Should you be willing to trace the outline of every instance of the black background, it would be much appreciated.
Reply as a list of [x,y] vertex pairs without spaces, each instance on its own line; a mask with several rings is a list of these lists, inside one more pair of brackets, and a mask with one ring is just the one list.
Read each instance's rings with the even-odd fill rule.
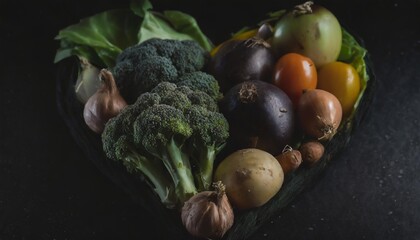
[[[58,43],[53,39],[59,30],[99,11],[127,5],[128,1],[107,0],[99,1],[64,0],[32,1],[2,1],[0,8],[0,239],[159,239],[159,232],[164,231],[156,223],[148,221],[149,216],[132,201],[129,196],[98,171],[77,145],[57,111],[55,94],[56,66],[52,63]],[[349,145],[339,158],[335,159],[318,181],[281,213],[276,216],[249,239],[420,239],[420,178],[418,174],[420,167],[420,6],[419,0],[393,1],[326,1],[316,2],[332,10],[343,25],[363,38],[372,58],[377,79],[376,98],[371,107],[369,115],[354,135]],[[216,43],[225,39],[233,32],[264,17],[267,12],[288,7],[301,2],[295,1],[208,1],[200,0],[170,1],[153,1],[156,9],[179,9],[194,16],[206,34]]]

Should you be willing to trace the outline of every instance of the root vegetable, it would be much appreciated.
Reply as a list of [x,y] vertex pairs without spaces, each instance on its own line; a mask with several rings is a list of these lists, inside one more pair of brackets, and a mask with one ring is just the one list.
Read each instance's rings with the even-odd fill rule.
[[[219,82],[220,87],[223,93],[227,91],[236,84],[246,81],[255,80],[270,81],[275,61],[274,53],[267,42],[257,34],[257,36],[242,40],[240,39],[236,39],[230,40],[221,46],[210,62],[210,72]],[[261,35],[265,35],[266,30],[261,29]]]
[[239,209],[248,209],[258,207],[263,205],[271,199],[279,190],[283,184],[284,176],[283,170],[276,158],[264,151],[253,148],[249,148],[236,151],[223,160],[218,166],[215,173],[215,181],[222,181],[226,186],[226,193],[233,206]]
[[304,92],[299,101],[297,112],[301,128],[304,132],[306,134],[319,140],[330,140],[335,134],[342,120],[342,108],[338,99],[332,94],[326,91],[318,89],[312,89]]
[[302,156],[300,152],[300,151],[292,149],[290,146],[286,146],[283,151],[281,155],[276,156],[276,158],[280,164],[283,170],[284,174],[287,174],[294,171],[295,170],[301,165],[302,161]]
[[257,148],[268,152],[273,155],[280,154],[285,145],[291,141],[294,132],[295,116],[292,103],[290,99],[282,90],[270,83],[259,81],[247,81],[236,85],[227,92],[220,104],[220,110],[229,122],[230,132],[230,137],[228,142],[228,146],[233,151],[248,148]]
[[301,152],[304,165],[308,167],[312,167],[313,166],[320,160],[324,153],[324,147],[320,142],[316,141],[310,141],[304,143],[299,147],[299,151]]

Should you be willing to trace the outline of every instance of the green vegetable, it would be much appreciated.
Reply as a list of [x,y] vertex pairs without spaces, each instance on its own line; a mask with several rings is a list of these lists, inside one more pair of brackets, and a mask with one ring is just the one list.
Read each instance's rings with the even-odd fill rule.
[[212,179],[214,162],[216,158],[216,154],[222,150],[229,135],[227,131],[229,127],[225,117],[220,113],[208,110],[202,106],[197,105],[193,105],[186,113],[189,122],[193,130],[193,133],[189,142],[189,152],[192,159],[197,167],[197,171],[196,177],[200,191],[208,189],[212,183]]
[[223,95],[221,94],[219,85],[217,81],[214,77],[214,76],[204,72],[200,71],[195,71],[197,72],[188,73],[181,76],[176,84],[179,86],[186,86],[194,90],[199,90],[203,91],[215,100],[217,101],[222,99]]
[[[213,77],[199,73],[191,75],[183,76],[183,75],[196,72],[202,69],[207,61],[208,53],[194,41],[188,40],[181,41],[177,40],[152,38],[142,43],[125,49],[118,57],[113,71],[117,81],[117,84],[123,96],[130,102],[136,99],[141,93],[149,91],[161,82],[170,82],[189,81],[187,82],[197,81],[202,82],[200,90],[214,94],[219,94],[217,82]],[[190,87],[194,84],[188,84]],[[204,89],[209,86],[209,89]]]
[[196,40],[205,50],[211,50],[213,45],[209,39],[203,34],[194,18],[187,14],[177,11],[167,11],[160,13],[151,11],[152,6],[149,0],[133,0],[129,9],[119,9],[106,11],[87,18],[83,19],[78,23],[67,27],[58,32],[56,39],[60,41],[60,48],[57,52],[55,58],[55,63],[71,56],[83,57],[89,60],[93,64],[101,68],[111,67],[114,66],[116,57],[127,47],[140,43],[151,38],[164,38],[182,40]]
[[151,183],[156,193],[167,207],[183,206],[181,205],[199,190],[203,190],[208,187],[212,177],[214,160],[216,155],[222,148],[228,136],[228,125],[222,114],[210,111],[203,105],[194,104],[192,100],[198,96],[211,98],[206,94],[200,91],[194,91],[185,86],[179,87],[172,83],[162,82],[149,92],[142,94],[135,103],[125,108],[119,115],[108,122],[102,135],[103,148],[107,156],[111,159],[121,161],[130,171],[143,173]]
[[313,5],[313,2],[309,1],[299,5],[295,6],[293,10],[288,12],[278,20],[274,27],[274,33],[272,41],[272,46],[278,57],[291,52],[298,53],[310,58],[318,68],[330,62],[336,61],[341,48],[342,36],[340,24],[334,15],[327,9],[319,5]]
[[[356,70],[359,76],[360,80],[360,86],[361,90],[354,106],[354,110],[358,107],[367,86],[369,80],[369,76],[367,72],[367,68],[365,58],[367,54],[367,50],[359,44],[357,40],[349,33],[344,29],[342,29],[342,46],[338,60],[344,62],[348,63],[353,66]],[[352,116],[357,112],[353,110]]]
[[117,10],[112,10],[100,13],[90,17],[81,20],[80,23],[69,26],[59,31],[55,39],[60,41],[60,47],[57,52],[54,60],[56,63],[66,58],[73,56],[83,57],[93,64],[101,68],[105,68],[114,64],[115,59],[122,50],[138,42],[137,33],[140,26],[141,18],[128,9],[121,9]]
[[183,40],[194,40],[198,42],[204,49],[208,50],[212,49],[213,45],[208,39],[201,31],[198,25],[194,19],[190,16],[186,14],[179,11],[165,11],[161,14],[157,13],[147,12],[144,16],[143,22],[141,26],[140,31],[138,34],[139,42],[140,43],[149,39],[154,38],[172,39]]

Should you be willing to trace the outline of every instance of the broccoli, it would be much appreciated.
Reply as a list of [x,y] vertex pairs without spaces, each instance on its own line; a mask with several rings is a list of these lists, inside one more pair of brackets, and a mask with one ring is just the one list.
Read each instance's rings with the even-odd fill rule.
[[[134,102],[141,93],[148,92],[161,82],[170,82],[175,83],[179,81],[180,77],[186,74],[199,71],[203,69],[209,58],[209,53],[202,48],[197,42],[190,40],[181,40],[161,39],[153,38],[134,46],[129,47],[122,52],[116,59],[116,64],[113,71],[118,87],[122,96],[130,103]],[[202,90],[216,96],[216,93],[210,92],[219,90],[209,80],[203,80],[210,83],[204,83],[203,87],[208,85],[215,89]],[[197,75],[196,81],[201,81],[201,77]]]
[[147,152],[162,160],[169,172],[175,184],[177,194],[182,202],[186,200],[197,192],[194,182],[187,153],[183,152],[182,148],[185,142],[192,134],[192,130],[182,111],[166,104],[158,104],[153,107],[149,108],[140,114],[134,125],[134,139],[137,145],[141,145],[145,148]]
[[149,92],[141,94],[135,103],[128,106],[118,115],[108,122],[102,135],[103,148],[107,156],[111,159],[122,162],[129,171],[143,173],[150,182],[156,193],[167,207],[181,206],[188,199],[198,191],[208,189],[212,179],[213,165],[216,155],[224,145],[228,136],[228,127],[227,122],[223,115],[213,110],[217,110],[217,105],[212,98],[202,91],[191,89],[185,86],[177,87],[175,83],[162,82]]
[[175,207],[177,203],[175,199],[175,189],[168,174],[160,169],[163,169],[163,164],[160,160],[148,155],[141,147],[133,142],[133,135],[131,132],[130,126],[125,125],[135,109],[131,107],[126,107],[117,117],[110,119],[106,125],[106,128],[102,134],[103,149],[107,157],[114,160],[121,160],[123,164],[129,172],[135,172],[140,171],[146,176],[163,204],[169,208]]
[[205,108],[201,106],[194,105],[187,111],[186,115],[191,127],[192,127],[193,133],[189,141],[189,152],[198,169],[196,177],[198,183],[199,189],[204,190],[209,188],[212,182],[213,167],[216,156],[223,148],[229,135],[228,130],[229,126],[227,121],[221,113],[209,111]]
[[216,79],[211,75],[207,73],[200,71],[196,71],[194,72],[188,73],[181,76],[180,76],[178,81],[176,84],[179,86],[186,86],[193,90],[200,90],[206,93],[210,96],[215,100],[217,101],[221,99],[222,98],[222,94],[221,94],[219,85]]
[[201,91],[191,91],[193,92],[189,92],[187,95],[192,104],[197,105],[199,105],[205,108],[210,111],[218,111],[218,106],[216,102],[208,95],[205,93]]

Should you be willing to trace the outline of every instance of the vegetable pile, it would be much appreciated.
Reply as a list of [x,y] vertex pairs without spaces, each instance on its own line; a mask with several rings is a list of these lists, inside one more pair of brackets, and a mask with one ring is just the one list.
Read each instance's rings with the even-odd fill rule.
[[179,11],[153,12],[150,1],[132,1],[130,9],[109,11],[95,15],[60,31],[57,37],[60,43],[55,62],[76,55],[80,62],[80,69],[74,92],[83,107],[83,118],[87,130],[99,137],[104,155],[125,167],[128,173],[140,176],[153,191],[157,201],[178,215],[188,233],[195,237],[215,239],[223,238],[245,221],[250,221],[259,211],[263,214],[276,209],[274,202],[287,198],[294,179],[304,178],[309,171],[321,163],[330,142],[334,140],[337,133],[350,126],[369,80],[364,59],[366,51],[339,23],[334,14],[324,7],[307,2],[287,11],[283,10],[271,13],[268,19],[254,26],[245,28],[216,46],[204,35],[192,17]]

